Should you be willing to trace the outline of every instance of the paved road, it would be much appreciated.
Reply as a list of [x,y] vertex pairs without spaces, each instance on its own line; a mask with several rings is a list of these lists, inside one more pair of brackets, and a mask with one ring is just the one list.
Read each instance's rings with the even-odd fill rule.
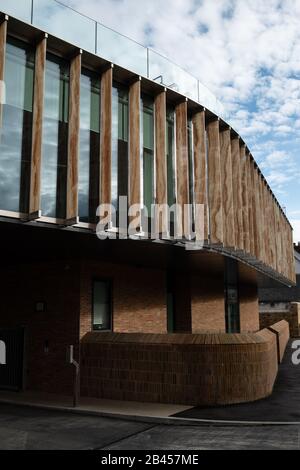
[[176,415],[187,418],[248,421],[261,421],[300,422],[300,365],[295,365],[292,363],[291,356],[294,351],[291,347],[292,342],[291,340],[287,347],[283,361],[279,368],[278,376],[275,384],[273,393],[270,397],[251,403],[219,407],[204,408],[198,407],[192,408]]
[[212,426],[160,425],[69,413],[18,406],[0,404],[0,450],[19,449],[49,450],[56,449],[65,449],[70,450],[85,449],[134,450],[140,449],[147,450],[193,450],[216,449],[299,449],[300,426],[266,426],[254,427]]

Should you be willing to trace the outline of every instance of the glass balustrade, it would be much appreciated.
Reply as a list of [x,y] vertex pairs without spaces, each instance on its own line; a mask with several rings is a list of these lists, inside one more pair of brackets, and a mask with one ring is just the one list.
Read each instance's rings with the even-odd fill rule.
[[32,17],[31,18],[32,13],[32,0],[0,0],[0,11],[2,11],[7,14],[19,19],[20,19],[30,24]]
[[142,76],[147,76],[147,49],[143,46],[128,38],[98,23],[97,26],[97,54],[102,57],[118,65],[128,69]]
[[53,0],[35,0],[33,3],[33,19],[32,23],[39,28],[51,34],[67,41],[81,48],[90,52],[95,52],[96,22],[65,6]]
[[30,23],[46,32],[73,44],[89,52],[95,53],[101,57],[142,76],[149,78],[194,100],[224,119],[228,119],[223,106],[213,93],[198,80],[173,62],[154,51],[145,47],[123,35],[87,17],[56,0],[0,0],[0,11],[17,18],[25,22]]

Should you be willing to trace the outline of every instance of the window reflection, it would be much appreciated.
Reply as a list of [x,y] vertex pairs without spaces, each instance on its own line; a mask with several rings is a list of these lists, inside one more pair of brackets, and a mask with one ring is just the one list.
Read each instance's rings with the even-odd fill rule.
[[112,116],[112,203],[118,213],[118,199],[119,197],[128,195],[128,93],[127,89],[121,87],[116,85],[113,86],[112,107],[113,111]]
[[69,85],[69,64],[61,59],[47,53],[46,67],[44,112],[43,129],[43,150],[41,180],[41,208],[43,216],[58,218],[65,218],[66,196],[67,159],[68,135],[68,119]]
[[3,107],[2,127],[0,127],[0,209],[10,211],[24,213],[28,211],[30,172],[31,148],[32,122],[33,94],[34,70],[34,53],[31,48],[18,41],[9,38],[7,43],[6,52],[5,74],[6,92],[6,103]]
[[83,71],[81,78],[80,103],[80,144],[79,167],[78,196],[79,220],[86,223],[96,223],[96,210],[99,203],[99,165],[100,143],[100,78],[87,71]]
[[153,99],[147,96],[142,96],[142,118],[141,133],[142,151],[143,187],[143,205],[147,208],[149,218],[151,215],[151,206],[154,202],[154,104]]

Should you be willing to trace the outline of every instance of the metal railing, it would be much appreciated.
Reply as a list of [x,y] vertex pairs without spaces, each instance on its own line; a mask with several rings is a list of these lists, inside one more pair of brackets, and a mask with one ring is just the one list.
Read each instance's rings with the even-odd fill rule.
[[175,63],[158,53],[80,13],[56,0],[0,0],[0,11],[32,25],[50,34],[66,41],[142,76],[158,82],[169,88],[173,89],[199,103],[222,118],[227,119],[224,107],[207,87],[203,85],[200,81]]

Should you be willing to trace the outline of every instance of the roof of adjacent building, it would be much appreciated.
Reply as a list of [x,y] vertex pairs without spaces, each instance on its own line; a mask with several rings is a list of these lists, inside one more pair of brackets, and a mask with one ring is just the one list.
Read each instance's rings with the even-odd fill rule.
[[282,286],[275,281],[269,278],[260,278],[259,281],[258,297],[260,302],[300,302],[300,244],[294,246],[294,253],[297,282],[297,285],[294,287],[288,287]]

